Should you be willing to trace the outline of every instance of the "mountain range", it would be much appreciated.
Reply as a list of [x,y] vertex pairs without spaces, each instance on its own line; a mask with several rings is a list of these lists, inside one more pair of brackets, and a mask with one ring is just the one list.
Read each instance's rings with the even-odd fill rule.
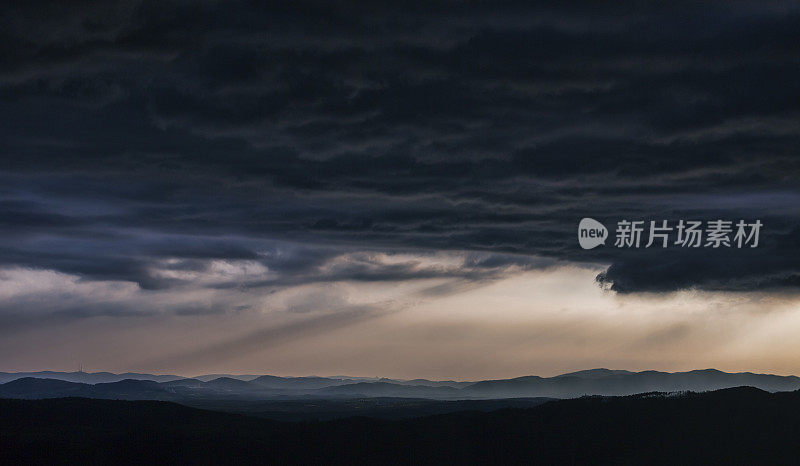
[[72,396],[94,398],[140,400],[146,399],[176,401],[206,399],[257,400],[307,398],[367,398],[380,397],[452,400],[522,398],[572,398],[588,395],[617,396],[648,392],[708,391],[741,386],[749,386],[772,392],[800,390],[800,377],[748,373],[728,373],[713,369],[674,373],[653,371],[632,372],[623,370],[593,369],[550,377],[528,376],[515,378],[472,382],[380,379],[368,379],[353,377],[282,377],[270,375],[250,375],[244,376],[222,375],[187,378],[171,375],[59,372],[0,373],[0,397],[33,399]]

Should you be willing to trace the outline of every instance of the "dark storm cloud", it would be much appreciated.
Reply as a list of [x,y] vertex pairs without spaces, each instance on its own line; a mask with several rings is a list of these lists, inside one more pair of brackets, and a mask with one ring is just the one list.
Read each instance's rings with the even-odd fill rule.
[[[33,2],[7,7],[0,17],[0,111],[3,115],[0,202],[0,263],[57,270],[93,279],[128,280],[155,291],[183,283],[153,270],[202,270],[210,259],[253,260],[281,276],[271,284],[334,280],[384,280],[449,276],[473,280],[495,276],[528,256],[523,267],[540,267],[559,260],[612,264],[598,281],[620,292],[663,291],[694,287],[727,290],[797,288],[800,269],[793,261],[798,255],[800,175],[800,8],[796,2],[639,4],[439,2],[360,5],[347,2],[86,2],[68,6]],[[611,223],[623,219],[763,219],[763,245],[753,251],[581,251],[574,237],[577,221],[586,215]],[[357,251],[441,250],[469,250],[489,256],[456,270],[354,260],[319,276],[320,267],[337,257]]]

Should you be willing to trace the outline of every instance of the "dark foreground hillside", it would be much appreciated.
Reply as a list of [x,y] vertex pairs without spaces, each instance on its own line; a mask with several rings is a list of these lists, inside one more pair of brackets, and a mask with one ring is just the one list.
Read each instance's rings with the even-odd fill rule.
[[669,464],[708,463],[746,464],[793,463],[800,457],[800,392],[770,393],[750,388],[740,388],[679,396],[645,395],[611,398],[590,398],[556,401],[531,409],[507,409],[488,413],[464,412],[397,421],[357,418],[325,422],[286,423],[190,408],[167,402],[98,400],[75,398],[38,400],[0,400],[0,463],[103,463],[284,464],[288,463],[391,464],[487,464],[662,463]]

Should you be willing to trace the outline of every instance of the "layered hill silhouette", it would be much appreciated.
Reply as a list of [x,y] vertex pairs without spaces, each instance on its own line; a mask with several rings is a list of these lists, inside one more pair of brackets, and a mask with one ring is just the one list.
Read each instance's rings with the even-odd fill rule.
[[396,421],[360,417],[323,422],[288,423],[196,409],[166,402],[103,400],[76,398],[36,400],[0,400],[0,464],[162,464],[543,464],[792,464],[800,455],[800,442],[797,437],[797,414],[800,410],[800,392],[771,393],[748,386],[701,393],[668,394],[651,393],[621,397],[590,397],[552,401],[530,409],[505,409],[489,412],[468,411]]
[[[771,392],[800,390],[800,377],[748,373],[728,373],[712,369],[672,373],[653,371],[633,372],[618,370],[596,369],[548,377],[528,376],[509,379],[468,382],[415,380],[371,379],[339,377],[281,377],[269,375],[236,377],[232,376],[185,378],[174,376],[150,376],[141,373],[138,379],[124,378],[127,374],[93,373],[21,373],[22,378],[7,373],[2,376],[9,381],[0,385],[0,397],[13,398],[49,398],[69,396],[134,400],[143,399],[180,401],[186,399],[242,399],[255,400],[281,398],[364,398],[379,397],[422,398],[446,400],[473,399],[534,398],[572,398],[588,395],[618,396],[647,392],[707,391],[740,386],[750,386]],[[99,382],[80,382],[75,380],[81,377],[86,380],[114,380]]]
[[[70,372],[48,371],[39,371],[37,372],[0,372],[0,383],[4,383],[25,377],[48,378],[73,382],[94,384],[95,383],[103,383],[116,382],[127,379],[138,380],[150,380],[160,382],[165,382],[185,378],[177,375],[158,375],[142,373],[133,373],[131,372],[119,374],[108,372],[96,372],[92,373],[80,371]],[[223,375],[219,375],[211,378],[216,378]]]

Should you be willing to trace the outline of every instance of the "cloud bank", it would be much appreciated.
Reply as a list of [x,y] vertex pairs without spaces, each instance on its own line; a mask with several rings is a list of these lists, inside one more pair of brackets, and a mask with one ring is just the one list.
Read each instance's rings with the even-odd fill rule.
[[[800,29],[800,7],[797,2],[680,4],[515,3],[391,2],[369,6],[348,2],[86,2],[75,7],[33,2],[3,7],[0,49],[0,110],[6,123],[0,131],[0,264],[8,270],[48,271],[94,282],[129,283],[154,294],[191,287],[206,290],[278,290],[322,282],[445,279],[478,282],[559,263],[606,264],[597,282],[620,293],[666,292],[690,288],[733,291],[796,290],[800,284],[800,106]],[[761,246],[753,250],[581,251],[575,239],[576,222],[586,215],[608,223],[621,219],[760,219],[765,224]],[[251,304],[234,301],[204,306],[223,310]],[[453,255],[454,263],[437,263],[436,254]]]

